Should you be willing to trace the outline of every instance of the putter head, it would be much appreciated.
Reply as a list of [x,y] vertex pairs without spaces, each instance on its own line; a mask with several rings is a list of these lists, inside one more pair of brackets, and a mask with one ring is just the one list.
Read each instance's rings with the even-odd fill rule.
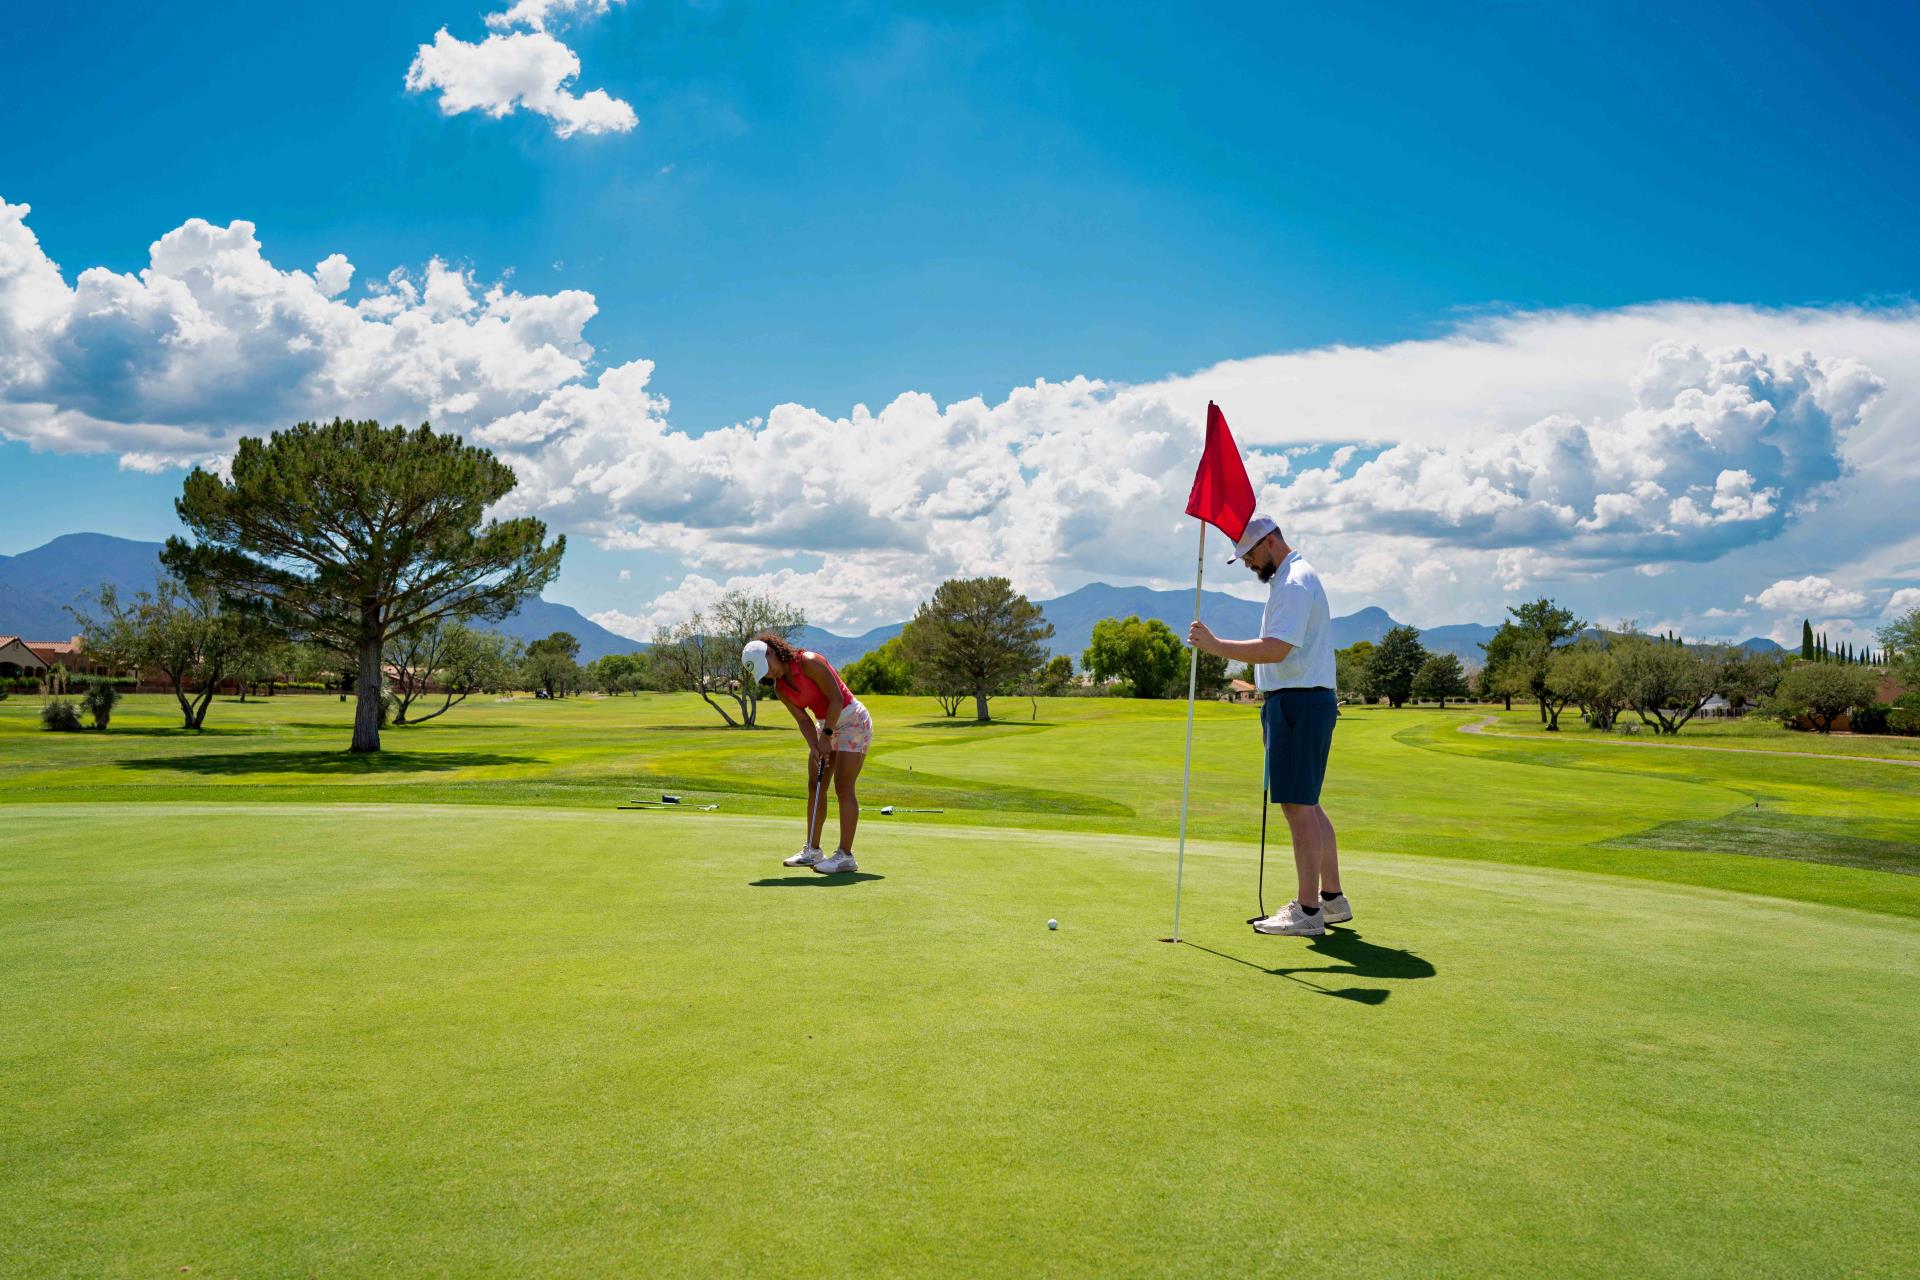
[[894,806],[890,805],[882,807],[880,811],[882,815],[891,816],[894,812]]
[[663,794],[661,797],[661,803],[668,804],[677,804],[681,802],[678,796]]

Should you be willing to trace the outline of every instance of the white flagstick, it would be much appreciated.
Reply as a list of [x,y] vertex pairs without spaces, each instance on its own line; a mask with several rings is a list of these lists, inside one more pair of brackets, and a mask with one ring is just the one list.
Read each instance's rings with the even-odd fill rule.
[[[1190,662],[1189,688],[1185,762],[1182,791],[1179,838],[1176,868],[1176,893],[1174,912],[1173,934],[1169,941],[1176,943],[1180,942],[1179,927],[1180,903],[1191,774],[1195,704],[1197,692],[1197,669],[1198,649],[1193,647]],[[1194,621],[1201,620],[1202,586],[1207,525],[1205,521],[1199,521],[1199,548],[1197,558]]]

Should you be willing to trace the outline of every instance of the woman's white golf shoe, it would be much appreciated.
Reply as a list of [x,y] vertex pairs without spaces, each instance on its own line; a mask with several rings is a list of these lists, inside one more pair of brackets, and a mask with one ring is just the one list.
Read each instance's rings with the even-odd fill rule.
[[813,867],[822,860],[824,856],[822,850],[817,847],[808,846],[784,860],[783,865],[790,867]]

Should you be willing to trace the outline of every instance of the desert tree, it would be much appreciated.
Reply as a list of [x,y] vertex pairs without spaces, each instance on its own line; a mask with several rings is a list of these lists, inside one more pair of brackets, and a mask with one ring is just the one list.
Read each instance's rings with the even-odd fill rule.
[[202,730],[209,707],[221,683],[252,660],[252,655],[272,645],[276,637],[256,614],[225,607],[218,593],[208,584],[189,586],[170,574],[163,574],[152,592],[140,592],[127,602],[110,583],[102,586],[94,598],[97,611],[75,610],[88,652],[111,669],[130,668],[161,673],[176,698],[186,730]]
[[919,609],[909,629],[909,657],[924,681],[944,693],[973,697],[978,722],[989,721],[988,699],[1029,677],[1049,656],[1044,643],[1054,634],[1041,609],[1013,589],[1004,576],[946,580]]
[[[386,666],[392,683],[392,724],[397,727],[426,722],[439,717],[477,692],[500,688],[509,683],[522,658],[518,641],[495,632],[473,628],[444,618],[424,628],[415,629],[389,644]],[[414,715],[415,704],[429,701],[437,688],[441,705],[424,714]]]
[[1702,654],[1681,645],[1648,638],[1642,635],[1630,635],[1617,638],[1611,647],[1619,669],[1625,700],[1643,722],[1663,734],[1674,735],[1691,720],[1720,687],[1719,668],[1726,659],[1719,653]]
[[1769,709],[1791,727],[1804,719],[1822,734],[1829,733],[1841,716],[1873,703],[1879,682],[1871,671],[1829,663],[1795,663],[1783,676],[1773,698],[1769,700]]
[[446,618],[500,621],[554,578],[564,553],[564,536],[547,543],[545,525],[535,518],[489,519],[486,512],[515,488],[514,472],[490,453],[451,434],[337,419],[324,425],[305,421],[265,439],[241,439],[227,477],[197,468],[189,475],[175,510],[198,542],[170,538],[161,560],[191,582],[212,584],[227,596],[263,610],[288,631],[354,657],[357,704],[350,751],[377,752],[384,690],[383,656],[392,640]]
[[1589,639],[1555,651],[1549,663],[1547,685],[1550,695],[1567,699],[1579,706],[1593,729],[1608,730],[1612,728],[1619,714],[1626,706],[1626,697],[1618,663],[1608,648]]
[[664,688],[695,692],[719,714],[727,727],[755,728],[762,691],[741,659],[741,651],[756,633],[769,629],[788,639],[806,625],[803,611],[766,594],[730,590],[710,607],[667,631],[655,644],[651,657],[656,677]]
[[542,690],[551,698],[562,698],[577,690],[583,682],[585,674],[577,662],[581,643],[571,633],[560,631],[527,643],[519,669],[519,679],[530,687]]
[[1531,696],[1538,705],[1541,723],[1557,728],[1557,710],[1549,705],[1552,697],[1547,687],[1547,675],[1554,651],[1578,635],[1587,624],[1572,612],[1545,597],[1508,609],[1509,617],[1484,646],[1488,667],[1501,673],[1496,686],[1508,697],[1511,710],[1511,696]]

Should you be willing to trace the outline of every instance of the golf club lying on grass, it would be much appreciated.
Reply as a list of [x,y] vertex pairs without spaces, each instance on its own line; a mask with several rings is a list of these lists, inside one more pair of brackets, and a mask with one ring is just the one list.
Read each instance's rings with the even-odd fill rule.
[[882,815],[890,816],[897,813],[904,814],[935,814],[944,813],[943,809],[931,809],[901,808],[891,805],[886,805],[879,810]]
[[719,808],[719,804],[693,805],[685,805],[677,799],[668,802],[640,801],[615,807],[620,810],[636,810],[653,811],[671,808],[683,808],[700,811],[713,811]]

